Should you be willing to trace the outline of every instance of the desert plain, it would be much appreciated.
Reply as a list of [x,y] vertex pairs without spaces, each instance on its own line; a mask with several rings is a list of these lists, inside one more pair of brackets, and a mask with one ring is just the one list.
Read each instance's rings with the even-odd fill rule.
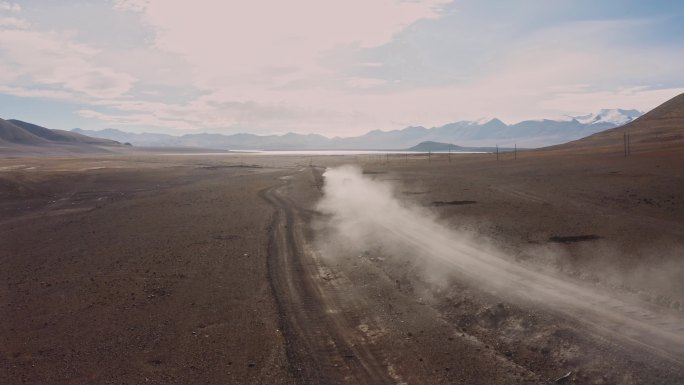
[[[637,149],[626,158],[620,146],[604,151],[542,150],[495,154],[418,154],[325,156],[242,154],[170,154],[133,151],[127,154],[5,158],[0,165],[0,384],[346,384],[684,384],[684,149]],[[364,183],[390,194],[402,216],[386,224],[387,211],[350,213],[368,217],[352,227],[363,233],[345,239],[335,232],[335,216],[346,215],[321,205],[329,190],[330,171],[344,165]],[[367,240],[387,233],[387,241]]]

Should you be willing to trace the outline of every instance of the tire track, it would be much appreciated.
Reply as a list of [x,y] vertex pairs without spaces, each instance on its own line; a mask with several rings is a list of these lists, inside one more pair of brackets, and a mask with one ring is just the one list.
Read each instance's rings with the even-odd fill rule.
[[323,289],[318,264],[305,250],[305,241],[301,229],[301,214],[296,205],[282,193],[292,182],[292,178],[283,178],[281,184],[260,191],[260,196],[275,208],[271,232],[268,260],[268,270],[270,283],[279,308],[281,329],[287,342],[287,353],[291,372],[301,384],[367,384],[371,385],[394,384],[386,366],[373,348],[355,328],[353,309],[342,309],[332,294]]

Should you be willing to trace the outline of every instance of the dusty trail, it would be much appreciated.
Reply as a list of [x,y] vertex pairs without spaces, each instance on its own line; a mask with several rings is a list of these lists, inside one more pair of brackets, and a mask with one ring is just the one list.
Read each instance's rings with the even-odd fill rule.
[[368,344],[355,328],[358,321],[354,316],[354,312],[344,310],[331,293],[324,291],[321,286],[321,279],[317,264],[306,251],[302,227],[300,209],[283,193],[290,182],[286,176],[281,184],[261,191],[260,195],[275,208],[269,251],[268,265],[269,277],[280,312],[282,330],[286,338],[291,371],[303,384],[395,384],[390,377],[378,351]]
[[684,367],[684,320],[674,314],[652,310],[645,304],[577,283],[549,272],[534,270],[508,260],[485,239],[476,239],[454,231],[441,224],[419,208],[406,205],[394,198],[388,186],[363,176],[360,171],[352,168],[340,168],[326,172],[326,185],[323,209],[334,217],[333,224],[351,241],[374,246],[393,252],[410,252],[420,264],[449,271],[476,288],[483,288],[501,297],[533,304],[541,309],[552,311],[577,320],[620,342],[643,348],[649,353],[680,367]]
[[651,310],[643,304],[588,288],[549,274],[528,269],[484,252],[476,246],[465,242],[454,242],[452,235],[447,232],[434,231],[428,243],[425,237],[416,236],[419,230],[410,228],[400,231],[395,227],[383,226],[387,233],[394,233],[397,239],[407,243],[450,265],[458,273],[475,285],[486,285],[501,295],[530,301],[544,308],[561,313],[597,329],[599,333],[608,335],[617,340],[629,343],[680,366],[684,366],[684,320],[673,315]]
[[[440,344],[430,346],[406,345],[406,351],[393,351],[392,340],[406,334],[406,324],[399,324],[391,315],[393,306],[422,312],[424,316],[412,326],[420,328],[443,328],[446,333],[473,340],[454,326],[444,322],[444,316],[416,305],[416,298],[394,296],[397,292],[387,284],[388,277],[380,270],[368,270],[368,274],[375,274],[374,288],[365,288],[350,295],[347,286],[358,284],[358,274],[351,271],[335,271],[333,280],[326,276],[330,261],[321,260],[309,243],[310,237],[307,233],[310,211],[299,206],[290,196],[294,185],[301,182],[301,173],[283,178],[281,184],[261,191],[261,196],[275,208],[268,262],[271,283],[279,308],[283,333],[287,341],[290,370],[303,383],[350,383],[369,384],[402,383],[402,379],[424,381],[433,369],[422,372],[395,371],[415,356],[426,355],[433,349],[458,349]],[[674,314],[665,314],[637,301],[587,287],[550,273],[534,270],[506,260],[474,241],[457,236],[449,229],[426,218],[415,217],[416,211],[399,210],[397,214],[381,216],[369,214],[356,224],[384,235],[384,242],[392,243],[433,264],[438,264],[465,283],[521,305],[577,322],[577,333],[590,333],[596,336],[595,342],[607,337],[603,344],[616,352],[678,372],[684,367],[684,322]],[[361,318],[377,322],[369,327],[387,335],[372,341],[359,328]],[[347,213],[358,219],[363,208],[354,207],[352,202],[346,202]],[[510,368],[518,364],[495,352],[500,365]],[[471,341],[458,348],[461,355],[469,349],[464,345],[482,346],[481,342]],[[497,361],[482,357],[477,365]],[[390,303],[390,313],[380,309]],[[528,373],[530,380],[534,381],[534,374]]]

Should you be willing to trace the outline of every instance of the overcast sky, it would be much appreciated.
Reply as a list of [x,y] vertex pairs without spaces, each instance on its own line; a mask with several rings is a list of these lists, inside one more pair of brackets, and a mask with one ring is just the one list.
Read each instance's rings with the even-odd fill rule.
[[82,1],[50,0],[0,1],[0,117],[20,119],[58,129],[112,127],[134,132],[313,133],[347,136],[414,125],[435,126],[455,121],[497,117],[506,122],[584,114],[604,108],[634,108],[645,111],[684,91],[684,2],[629,0],[335,0],[140,0]]

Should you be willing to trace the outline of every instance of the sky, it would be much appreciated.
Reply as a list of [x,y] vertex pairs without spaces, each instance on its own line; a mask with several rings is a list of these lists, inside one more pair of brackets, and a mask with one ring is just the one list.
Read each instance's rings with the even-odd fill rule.
[[496,117],[509,124],[523,120],[588,114],[603,108],[650,109],[684,91],[684,2],[629,0],[287,0],[73,0],[0,1],[0,118],[15,118],[57,129],[101,129],[110,127],[132,132],[194,133],[198,132],[276,134],[291,132],[353,137],[374,129],[389,130],[415,125],[431,127],[452,122]]

